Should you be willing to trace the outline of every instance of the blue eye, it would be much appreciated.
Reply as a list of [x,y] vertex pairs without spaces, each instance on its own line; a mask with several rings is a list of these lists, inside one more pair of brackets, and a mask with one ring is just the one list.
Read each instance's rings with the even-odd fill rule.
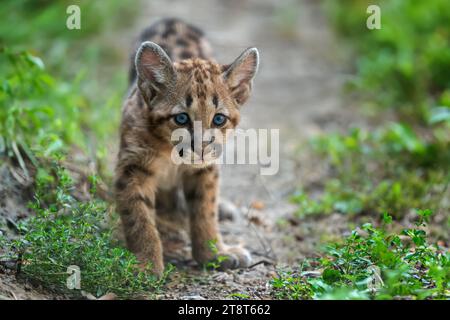
[[186,113],[181,113],[176,115],[175,115],[174,119],[177,124],[182,126],[188,124],[189,122],[189,115]]
[[213,119],[213,124],[216,126],[221,126],[225,123],[227,119],[225,115],[221,114],[216,114]]

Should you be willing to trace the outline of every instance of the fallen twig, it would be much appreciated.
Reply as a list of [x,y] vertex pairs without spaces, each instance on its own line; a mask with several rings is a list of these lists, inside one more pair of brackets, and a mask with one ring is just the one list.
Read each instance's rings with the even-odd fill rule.
[[[249,221],[248,226],[252,229],[261,245],[264,252],[263,256],[271,260],[276,261],[278,260],[272,246],[270,242],[265,239],[264,238],[260,233],[258,229]],[[247,207],[247,213],[245,214],[247,219],[247,221],[252,208],[250,203]]]
[[276,262],[267,260],[261,260],[253,264],[248,267],[250,269],[255,267],[261,264],[275,266],[276,264]]

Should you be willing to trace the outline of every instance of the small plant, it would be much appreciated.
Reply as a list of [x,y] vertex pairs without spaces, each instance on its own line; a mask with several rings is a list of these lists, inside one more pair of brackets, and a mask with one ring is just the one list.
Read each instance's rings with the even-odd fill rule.
[[308,300],[312,298],[314,293],[311,285],[307,281],[301,274],[297,272],[279,271],[278,276],[271,281],[272,290],[274,298],[278,299],[299,300]]
[[404,119],[419,123],[425,123],[432,108],[441,105],[450,108],[449,100],[441,99],[448,94],[450,82],[450,39],[449,35],[450,3],[445,0],[433,0],[422,2],[407,0],[392,1],[386,0],[377,1],[382,13],[382,26],[380,30],[372,32],[366,28],[367,7],[374,2],[367,0],[349,0],[343,7],[340,1],[332,0],[326,0],[325,7],[331,21],[339,32],[350,45],[356,55],[348,55],[355,66],[356,75],[350,85],[370,99],[370,107],[380,108],[387,107],[393,109]]
[[273,294],[275,298],[288,299],[390,299],[396,298],[432,299],[450,299],[449,287],[450,283],[450,255],[448,250],[437,245],[428,244],[426,232],[424,229],[431,214],[431,210],[418,210],[418,219],[415,228],[407,228],[398,233],[389,233],[386,228],[392,221],[392,217],[388,213],[383,214],[383,226],[378,228],[370,224],[364,224],[361,229],[354,230],[342,243],[333,243],[326,246],[324,256],[319,259],[307,262],[323,271],[320,277],[312,278],[307,276],[307,272],[281,272],[278,277],[272,280]]
[[[107,293],[114,293],[120,297],[133,297],[141,295],[151,295],[159,290],[173,268],[169,266],[162,278],[158,279],[149,272],[140,272],[138,268],[138,263],[134,255],[125,249],[114,246],[111,236],[111,232],[103,230],[100,225],[106,214],[107,206],[105,202],[94,198],[86,202],[77,201],[71,194],[73,183],[67,172],[59,166],[54,166],[56,176],[41,174],[37,181],[37,190],[34,203],[30,206],[37,215],[19,226],[23,236],[19,239],[6,242],[7,254],[4,258],[17,260],[19,275],[31,280],[37,280],[43,285],[67,293],[66,283],[68,267],[72,265],[79,267],[81,279],[81,290],[88,292],[96,296],[101,296]],[[149,265],[147,271],[151,271],[151,265]]]
[[339,212],[347,214],[357,214],[363,212],[382,212],[387,211],[394,212],[398,215],[402,215],[412,207],[421,207],[426,206],[434,210],[440,208],[445,210],[445,195],[449,193],[448,186],[450,179],[450,155],[448,143],[435,138],[428,141],[419,137],[412,129],[405,125],[397,123],[393,123],[370,133],[359,129],[352,129],[349,134],[344,135],[336,134],[315,138],[312,142],[312,148],[328,166],[332,177],[326,182],[323,194],[317,199],[311,199],[305,191],[301,191],[292,196],[292,201],[298,205],[298,215]]
[[233,293],[228,296],[228,297],[236,300],[247,300],[251,298],[248,294],[242,293]]
[[220,268],[223,262],[227,260],[229,258],[226,256],[220,255],[217,246],[217,240],[209,240],[207,244],[209,248],[214,255],[215,256],[214,260],[208,262],[205,266],[206,268],[215,270]]
[[82,97],[75,93],[76,85],[71,89],[64,84],[51,77],[45,70],[43,62],[37,57],[26,51],[13,51],[6,48],[0,48],[0,84],[0,103],[2,110],[0,114],[0,156],[14,157],[26,173],[25,157],[37,165],[35,154],[42,156],[49,156],[59,151],[66,150],[71,143],[83,141],[79,111],[77,107],[83,103]]

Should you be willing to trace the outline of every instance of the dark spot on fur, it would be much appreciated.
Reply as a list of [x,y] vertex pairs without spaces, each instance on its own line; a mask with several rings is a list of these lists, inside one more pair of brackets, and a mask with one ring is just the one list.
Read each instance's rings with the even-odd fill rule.
[[167,52],[169,49],[169,47],[165,44],[159,44],[160,47],[167,53]]
[[196,27],[191,25],[191,27],[190,25],[191,29],[194,33],[196,35],[199,37],[203,37],[204,36],[204,32],[200,29]]
[[120,142],[120,149],[125,149],[129,146],[128,145],[124,137],[121,137]]
[[172,51],[167,45],[161,44],[160,44],[160,46],[166,53],[169,57],[169,58],[173,59],[172,52]]
[[144,101],[142,96],[143,95],[139,94],[137,96],[137,104],[140,109],[142,109],[144,105]]
[[162,21],[165,23],[165,24],[167,28],[174,28],[175,24],[179,21],[180,21],[179,19],[175,18],[167,18]]
[[149,197],[140,195],[136,195],[138,196],[132,197],[130,200],[129,198],[129,202],[143,202],[148,208],[152,209],[155,207],[154,203]]
[[[127,212],[127,214],[122,213],[121,218],[122,216],[122,222],[124,227],[129,228],[133,227],[136,223],[136,221],[134,217],[132,216],[130,211],[126,210]],[[130,235],[126,234],[127,237]]]
[[225,64],[227,65],[222,65],[221,68],[221,73],[225,73],[226,75],[226,73],[229,69],[231,66],[231,64]]
[[205,100],[206,98],[206,92],[203,90],[199,88],[197,92],[197,96],[199,100],[200,99]]
[[152,209],[153,207],[154,209],[154,204],[152,200],[150,198],[146,197],[145,196],[143,200],[147,207]]
[[130,176],[137,173],[143,174],[147,176],[151,176],[153,173],[149,170],[141,166],[134,164],[130,164],[126,166],[123,169],[124,174]]
[[187,201],[199,200],[203,198],[203,193],[199,193],[197,189],[193,189],[185,193],[185,197]]
[[197,170],[194,174],[194,175],[199,176],[203,175],[205,173],[204,169],[201,169]]
[[213,99],[213,103],[217,109],[218,105],[218,96],[216,95],[214,95],[212,101]]
[[178,38],[176,41],[176,45],[178,45],[182,47],[187,47],[189,44],[189,42],[182,38]]
[[150,127],[157,126],[158,126],[162,124],[167,121],[169,121],[172,117],[172,115],[160,115],[162,116],[155,117],[150,121],[153,126]]
[[131,212],[131,211],[127,209],[124,209],[120,210],[120,215],[123,216],[130,216]]
[[210,166],[202,168],[201,168],[197,170],[194,174],[194,175],[199,176],[213,172],[215,170],[216,170],[215,166]]
[[187,51],[182,51],[180,54],[180,58],[183,59],[189,59],[193,57],[191,56],[193,56],[191,52]]
[[117,191],[122,191],[127,187],[127,183],[126,179],[124,179],[123,177],[119,179],[115,182],[115,187]]
[[193,101],[192,97],[189,93],[186,97],[186,106],[189,107],[190,107]]
[[211,202],[214,203],[215,203],[216,199],[216,198],[214,195],[211,199]]
[[195,35],[199,37],[202,37],[204,35],[203,31],[195,26],[191,25],[189,25],[190,29],[191,32]]
[[238,119],[234,117],[233,117],[231,118],[230,119],[230,120],[232,123],[234,127],[236,127],[238,123]]
[[210,189],[214,188],[214,186],[215,184],[211,182],[207,183],[206,182],[205,187],[206,189]]
[[144,30],[141,35],[141,41],[143,42],[149,40],[151,40],[157,33],[155,29],[151,27],[149,27]]
[[149,133],[154,137],[162,141],[167,141],[168,139],[160,130],[156,130],[150,126],[148,128]]
[[170,26],[162,33],[161,37],[164,39],[168,38],[169,36],[174,35],[177,33],[174,27],[172,26]]
[[195,34],[191,33],[188,33],[186,36],[187,38],[196,43],[200,42],[199,41],[199,36]]

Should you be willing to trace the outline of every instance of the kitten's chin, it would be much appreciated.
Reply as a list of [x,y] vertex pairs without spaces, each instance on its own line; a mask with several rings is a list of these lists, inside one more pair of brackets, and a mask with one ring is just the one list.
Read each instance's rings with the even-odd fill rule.
[[214,164],[214,162],[202,162],[204,163],[194,164],[190,164],[191,167],[197,169],[202,169],[210,166]]
[[214,157],[212,153],[209,153],[205,154],[203,158],[201,158],[196,154],[189,152],[186,156],[182,158],[182,160],[183,164],[187,165],[193,168],[199,168],[197,169],[205,168],[214,164],[216,164],[219,159],[218,157]]
[[205,168],[214,164],[217,162],[217,159],[207,158],[205,159],[201,159],[203,160],[196,159],[196,161],[189,163],[190,166],[194,168]]

